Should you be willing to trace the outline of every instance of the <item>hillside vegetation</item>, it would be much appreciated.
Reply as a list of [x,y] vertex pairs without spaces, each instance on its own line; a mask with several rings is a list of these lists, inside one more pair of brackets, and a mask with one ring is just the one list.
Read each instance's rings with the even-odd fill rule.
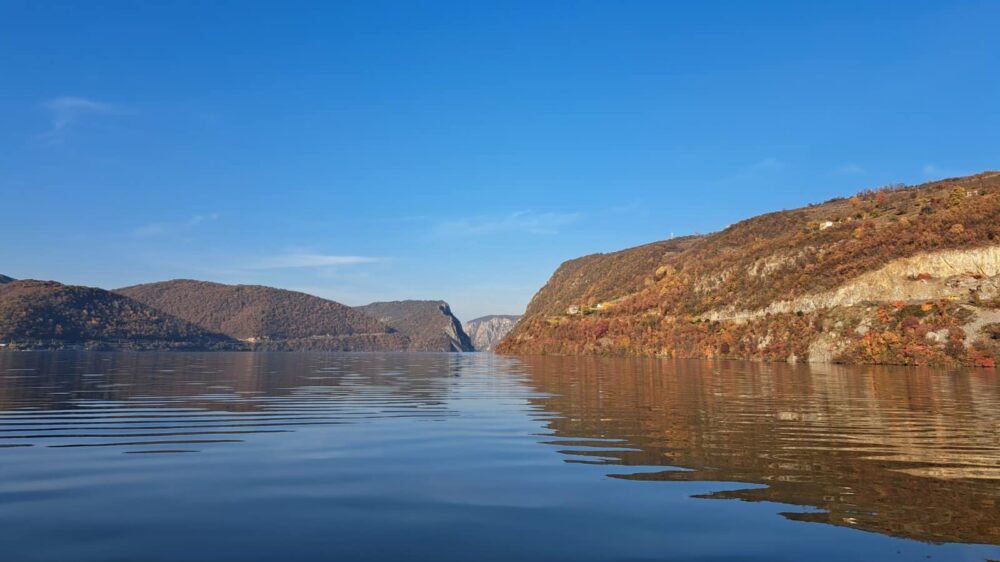
[[174,280],[122,288],[116,292],[188,321],[205,329],[222,333],[248,343],[255,349],[290,349],[346,351],[400,350],[407,348],[406,337],[387,325],[357,310],[337,302],[294,291],[254,285],[232,285],[190,280]]
[[26,280],[0,283],[0,343],[7,349],[54,349],[77,348],[100,349],[174,349],[181,350],[242,349],[242,344],[224,335],[211,332],[121,295],[95,288],[64,285],[56,282]]
[[567,261],[560,266],[549,281],[530,301],[523,316],[532,317],[542,314],[560,314],[570,306],[593,305],[635,292],[644,287],[645,280],[644,273],[654,271],[667,256],[679,253],[691,247],[700,237],[691,236],[657,242],[617,252],[593,254]]
[[453,314],[447,302],[439,301],[407,300],[403,301],[379,302],[357,307],[357,310],[383,322],[405,335],[408,339],[407,351],[428,351],[461,352],[474,351],[474,347],[469,337],[465,332],[461,323]]
[[998,354],[1000,279],[1000,239],[1000,173],[990,172],[911,187],[891,186],[800,209],[771,213],[746,220],[707,236],[675,240],[565,262],[533,299],[524,318],[498,349],[508,353],[655,354],[682,357],[725,357],[774,360],[850,361],[876,363],[993,365]]

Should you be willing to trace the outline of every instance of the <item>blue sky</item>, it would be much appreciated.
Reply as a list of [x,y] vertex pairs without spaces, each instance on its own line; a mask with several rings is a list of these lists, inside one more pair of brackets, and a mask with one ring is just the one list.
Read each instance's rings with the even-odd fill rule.
[[446,298],[463,320],[487,313],[518,313],[561,261],[585,254],[613,250],[682,234],[712,231],[757,213],[793,207],[890,183],[907,183],[1000,168],[1000,2],[675,3],[663,2],[47,2],[0,2],[0,273],[110,288],[176,277],[272,285],[305,291],[351,304],[402,298]]

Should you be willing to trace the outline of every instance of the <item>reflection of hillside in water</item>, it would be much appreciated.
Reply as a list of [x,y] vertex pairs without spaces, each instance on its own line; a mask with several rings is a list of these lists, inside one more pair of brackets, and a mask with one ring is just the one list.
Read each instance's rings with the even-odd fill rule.
[[443,356],[412,354],[304,354],[282,353],[135,353],[131,354],[66,352],[0,354],[0,410],[23,408],[59,409],[79,407],[82,401],[170,402],[173,406],[238,411],[259,408],[268,401],[254,397],[280,397],[308,391],[337,395],[361,394],[397,395],[408,404],[439,405],[445,397],[447,376],[455,376],[470,366]]
[[635,480],[690,481],[727,481],[767,484],[761,488],[715,493],[706,497],[778,502],[821,508],[825,512],[789,513],[786,517],[845,526],[922,540],[1000,544],[1000,385],[993,370],[946,372],[924,369],[767,365],[733,362],[696,362],[585,358],[526,357],[523,365],[535,390],[553,395],[533,400],[557,417],[549,422],[556,435],[586,449],[565,452],[577,457],[572,461],[672,469],[631,473],[615,470],[614,477]]
[[453,376],[482,367],[475,361],[460,361],[446,355],[362,354],[215,353],[207,354],[158,353],[120,354],[66,352],[0,354],[0,448],[34,446],[63,447],[125,447],[130,452],[189,452],[192,446],[246,440],[250,434],[294,431],[299,426],[352,423],[375,418],[402,417],[420,419],[441,419],[453,415],[446,403]]

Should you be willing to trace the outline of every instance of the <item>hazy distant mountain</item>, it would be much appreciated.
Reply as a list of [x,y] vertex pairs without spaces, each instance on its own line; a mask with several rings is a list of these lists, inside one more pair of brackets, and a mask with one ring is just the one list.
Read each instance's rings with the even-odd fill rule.
[[7,283],[13,281],[14,281],[14,279],[10,277],[0,274],[0,284]]
[[174,280],[122,288],[115,291],[202,327],[250,343],[255,349],[353,351],[403,350],[409,345],[406,337],[384,323],[346,305],[299,292],[254,285],[232,285],[190,280]]
[[492,351],[495,347],[514,326],[520,318],[520,315],[488,315],[468,321],[464,324],[463,328],[470,338],[477,351]]
[[389,325],[406,335],[409,339],[408,351],[447,351],[461,352],[474,350],[473,345],[458,319],[453,315],[447,302],[443,301],[429,301],[407,300],[405,301],[378,302],[356,308],[356,309]]
[[9,348],[44,349],[59,349],[80,347],[102,349],[170,349],[187,350],[210,349],[240,349],[246,347],[227,336],[211,332],[126,297],[102,289],[67,285],[49,281],[20,280],[0,283],[0,343]]
[[713,234],[659,242],[612,253],[586,256],[563,263],[530,302],[524,317],[498,347],[499,352],[526,354],[598,354],[825,362],[995,366],[1000,360],[1000,172],[989,172],[968,177],[952,178],[913,187],[891,186],[802,208],[770,213],[744,220]]

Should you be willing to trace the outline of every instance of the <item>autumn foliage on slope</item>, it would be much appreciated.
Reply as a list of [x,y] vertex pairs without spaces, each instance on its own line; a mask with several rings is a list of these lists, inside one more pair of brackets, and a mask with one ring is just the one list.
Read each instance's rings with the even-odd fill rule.
[[[1000,244],[1000,173],[992,172],[912,187],[892,186],[796,210],[776,212],[745,220],[717,233],[689,240],[681,251],[662,251],[654,245],[618,252],[616,277],[629,277],[618,292],[602,291],[600,303],[587,298],[586,289],[566,283],[571,278],[601,277],[599,271],[580,272],[577,261],[565,263],[533,300],[527,316],[498,348],[503,353],[562,353],[659,354],[690,357],[719,356],[783,360],[804,355],[806,348],[828,325],[855,323],[871,350],[839,350],[840,359],[867,362],[989,364],[996,351],[968,347],[960,353],[953,344],[949,355],[940,353],[926,339],[909,341],[907,333],[924,330],[910,319],[904,326],[874,317],[856,318],[858,311],[828,310],[805,314],[775,315],[745,323],[703,321],[700,315],[724,308],[759,310],[774,302],[833,289],[863,273],[877,269],[893,260],[936,250],[972,248]],[[960,328],[962,321],[961,307],[931,302],[937,312],[927,329]],[[879,323],[890,336],[868,335],[870,322]],[[632,253],[644,254],[643,259],[622,259]],[[652,247],[660,253],[655,258],[647,255]],[[881,353],[879,347],[894,351]]]
[[625,250],[603,254],[594,254],[567,261],[560,266],[549,281],[533,298],[526,309],[525,316],[531,317],[543,314],[559,314],[572,305],[587,304],[591,305],[640,290],[644,285],[646,274],[655,270],[668,255],[676,254],[689,248],[701,237],[690,236],[648,244]]

